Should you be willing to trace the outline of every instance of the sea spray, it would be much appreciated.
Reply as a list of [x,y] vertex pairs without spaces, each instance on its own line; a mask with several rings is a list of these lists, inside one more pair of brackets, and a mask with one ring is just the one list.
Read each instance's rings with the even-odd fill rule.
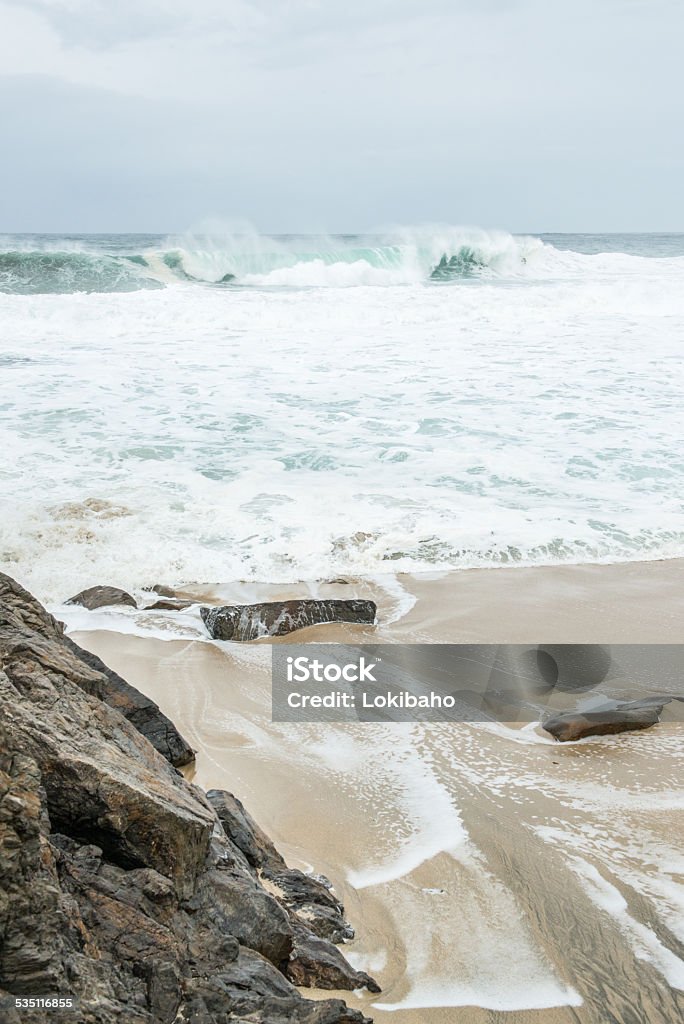
[[544,245],[537,239],[478,229],[435,228],[395,230],[393,234],[370,236],[262,236],[246,230],[234,235],[190,235],[183,237],[146,239],[142,248],[137,236],[129,236],[129,248],[108,244],[105,237],[94,244],[87,236],[66,246],[57,239],[23,236],[18,239],[0,239],[0,291],[19,294],[132,291],[186,283],[209,286],[232,284],[275,287],[347,287],[357,285],[393,285],[453,281],[480,275],[517,275],[524,272],[529,260],[544,253]]

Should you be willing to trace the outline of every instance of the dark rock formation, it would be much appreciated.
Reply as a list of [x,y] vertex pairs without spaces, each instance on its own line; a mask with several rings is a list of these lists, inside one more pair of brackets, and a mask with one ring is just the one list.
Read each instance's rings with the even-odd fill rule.
[[134,598],[125,591],[115,587],[107,586],[95,586],[80,592],[66,601],[66,604],[78,604],[89,610],[95,610],[99,608],[119,605],[137,608],[137,604]]
[[269,838],[260,828],[246,810],[240,800],[231,794],[221,790],[209,790],[206,797],[219,818],[227,836],[242,853],[252,868],[258,869],[273,864],[279,867],[285,867],[285,862]]
[[264,636],[282,636],[299,629],[318,624],[336,622],[367,624],[375,624],[377,609],[375,603],[369,600],[325,600],[303,599],[289,601],[215,607],[201,607],[200,612],[209,633],[213,639],[238,641],[249,641]]
[[353,970],[333,943],[338,943],[353,937],[354,933],[344,918],[344,907],[333,893],[331,884],[325,879],[311,877],[298,870],[289,868],[270,840],[254,821],[237,798],[223,791],[211,790],[207,795],[227,834],[244,855],[249,864],[256,869],[259,877],[289,914],[293,929],[293,947],[286,969],[287,976],[297,985],[337,989],[353,989],[366,987],[373,992],[381,991],[376,982],[365,973]]
[[[121,713],[80,684],[80,674],[89,668],[65,642],[51,617],[22,588],[0,576],[0,984],[0,1012],[9,1024],[24,1024],[12,1006],[11,995],[73,995],[79,1010],[67,1017],[84,1024],[171,1024],[182,1021],[194,1024],[364,1024],[366,1018],[337,999],[309,1002],[290,984],[373,985],[372,979],[354,972],[331,942],[312,931],[306,908],[328,901],[326,914],[342,916],[342,909],[325,885],[291,870],[235,797],[214,791],[210,800],[181,776]],[[43,1024],[62,1018],[50,1010],[33,1010],[30,1020]]]
[[27,658],[30,664],[35,660],[49,668],[59,671],[80,688],[119,711],[137,728],[170,763],[178,767],[194,760],[194,751],[168,718],[161,712],[156,703],[143,695],[107,666],[95,655],[84,650],[63,634],[61,625],[15,581],[0,573],[0,641],[8,659],[18,664]]
[[312,933],[305,927],[295,924],[294,929],[294,945],[287,971],[287,976],[295,985],[316,987],[322,989],[357,989],[365,987],[374,994],[380,992],[380,986],[365,973],[354,971],[336,946]]
[[658,723],[664,707],[673,700],[682,700],[675,696],[652,697],[621,703],[614,702],[603,707],[590,711],[576,711],[564,713],[551,717],[542,723],[544,729],[561,742],[572,741],[594,735],[616,734],[627,731],[643,730]]

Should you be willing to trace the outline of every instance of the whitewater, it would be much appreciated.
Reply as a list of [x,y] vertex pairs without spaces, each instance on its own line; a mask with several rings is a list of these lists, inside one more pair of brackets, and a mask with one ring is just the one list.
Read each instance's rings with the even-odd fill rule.
[[475,567],[640,560],[684,555],[684,413],[683,408],[684,236],[513,236],[503,232],[437,227],[355,236],[269,238],[250,231],[227,236],[17,236],[0,238],[0,566],[48,602],[59,602],[82,587],[103,582],[134,589],[157,582],[173,585],[241,580],[271,582]]

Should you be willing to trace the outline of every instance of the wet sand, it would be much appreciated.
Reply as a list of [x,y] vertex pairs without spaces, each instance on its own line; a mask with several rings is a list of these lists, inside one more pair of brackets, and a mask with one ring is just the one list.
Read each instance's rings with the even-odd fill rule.
[[[558,745],[535,729],[491,724],[277,724],[270,721],[270,644],[235,645],[159,639],[101,630],[71,634],[157,701],[199,751],[193,779],[203,786],[235,791],[293,865],[326,873],[343,899],[358,936],[344,950],[355,965],[374,974],[384,988],[381,996],[342,994],[378,1021],[399,1024],[585,1024],[671,1024],[684,1014],[684,902],[682,726],[667,721],[646,732]],[[293,639],[407,642],[569,643],[680,642],[684,617],[683,562],[671,561],[627,565],[476,571],[388,581],[278,588],[222,587],[223,596],[239,601],[300,595],[379,597],[378,628],[325,626],[299,632]]]

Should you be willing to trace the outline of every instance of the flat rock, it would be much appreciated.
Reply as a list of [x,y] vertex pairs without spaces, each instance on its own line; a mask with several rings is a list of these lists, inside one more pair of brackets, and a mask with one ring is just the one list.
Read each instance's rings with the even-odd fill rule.
[[186,609],[192,606],[193,602],[189,600],[185,600],[168,598],[161,598],[152,604],[146,606],[144,610],[159,610],[178,611]]
[[556,739],[561,742],[568,742],[595,735],[606,735],[646,729],[658,723],[664,707],[673,700],[682,700],[674,695],[673,696],[651,697],[624,703],[613,702],[607,706],[588,711],[574,711],[553,716],[542,723],[542,727]]
[[319,624],[337,622],[373,625],[376,619],[377,607],[373,601],[357,599],[343,600],[298,599],[280,602],[267,602],[248,605],[231,605],[216,607],[203,606],[200,610],[201,616],[212,639],[232,641],[249,641],[265,636],[282,636],[303,628]]
[[66,605],[79,605],[89,610],[95,610],[103,607],[116,606],[124,606],[137,608],[137,603],[133,597],[124,590],[110,586],[96,586],[83,590],[66,601]]

